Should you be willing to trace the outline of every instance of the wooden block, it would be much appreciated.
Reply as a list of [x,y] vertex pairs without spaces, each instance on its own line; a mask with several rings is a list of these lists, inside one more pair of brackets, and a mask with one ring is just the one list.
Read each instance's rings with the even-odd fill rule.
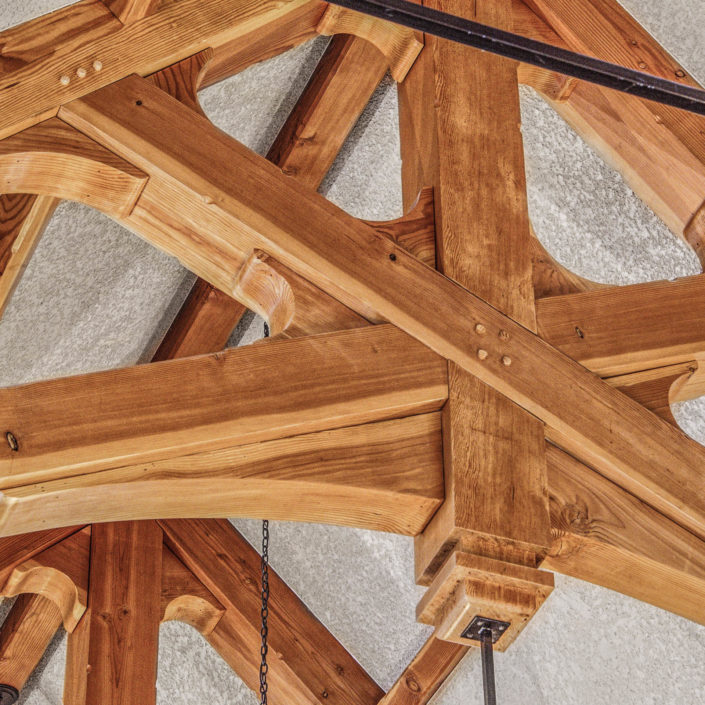
[[103,0],[104,3],[117,18],[124,24],[129,24],[137,21],[153,13],[158,6],[161,0]]
[[444,563],[430,587],[417,607],[417,620],[436,627],[434,635],[438,638],[470,646],[479,646],[479,642],[465,638],[461,636],[475,616],[511,623],[509,627],[494,645],[497,650],[504,651],[514,640],[552,591],[554,583],[551,573],[492,559],[460,552],[453,552]]

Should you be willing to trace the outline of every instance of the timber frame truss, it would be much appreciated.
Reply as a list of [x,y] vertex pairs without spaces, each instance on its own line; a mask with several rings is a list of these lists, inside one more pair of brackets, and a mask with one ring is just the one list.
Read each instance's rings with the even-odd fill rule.
[[[154,703],[158,624],[176,618],[194,625],[251,687],[258,683],[259,557],[221,516],[244,516],[341,524],[415,536],[417,581],[429,587],[418,608],[418,619],[435,627],[435,633],[386,696],[279,579],[272,593],[273,703],[424,705],[471,643],[461,633],[477,614],[511,623],[496,647],[506,649],[551,591],[553,570],[603,585],[705,624],[705,449],[678,430],[668,404],[705,394],[705,302],[703,276],[623,287],[598,286],[560,267],[532,235],[527,210],[517,83],[530,84],[621,173],[658,215],[701,255],[705,252],[705,119],[429,37],[313,0],[84,0],[1,34],[0,56],[0,312],[7,302],[59,198],[77,200],[99,209],[177,259],[200,277],[151,364],[0,390],[0,585],[3,595],[20,595],[0,633],[0,682],[20,690],[59,626],[70,632],[64,704]],[[473,19],[694,86],[687,74],[614,0],[476,0]],[[352,218],[315,192],[380,80],[388,70],[398,84],[405,216],[389,223]],[[198,106],[197,90],[318,35],[334,36],[309,83],[265,160],[215,128]],[[273,337],[254,346],[222,351],[233,328],[248,308],[266,317]],[[435,8],[462,16],[470,5],[460,0],[429,0]]]

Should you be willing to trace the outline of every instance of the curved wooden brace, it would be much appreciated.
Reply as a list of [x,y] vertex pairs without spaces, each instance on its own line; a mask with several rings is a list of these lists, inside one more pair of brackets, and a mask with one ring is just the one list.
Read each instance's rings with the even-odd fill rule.
[[204,636],[208,635],[213,631],[225,612],[225,608],[220,603],[165,544],[162,550],[162,587],[161,596],[162,622],[169,621],[181,621],[192,626]]
[[213,49],[207,49],[158,72],[148,77],[155,85],[195,111],[206,117],[198,99],[197,93],[203,82],[208,65],[213,58]]
[[0,141],[0,193],[34,193],[82,202],[116,218],[125,217],[131,212],[147,180],[147,176],[138,169],[58,119],[53,118]]
[[17,596],[23,593],[33,593],[41,595],[55,603],[61,614],[65,630],[71,633],[86,610],[89,564],[90,542],[90,529],[87,527],[30,559],[17,566],[8,577],[0,592],[5,597]]
[[391,74],[395,81],[402,82],[424,46],[417,32],[398,25],[334,5],[329,5],[317,27],[317,32],[323,35],[346,34],[354,35],[364,39],[375,45],[388,60]]
[[705,202],[700,206],[684,229],[684,237],[687,243],[692,247],[704,268],[705,266]]

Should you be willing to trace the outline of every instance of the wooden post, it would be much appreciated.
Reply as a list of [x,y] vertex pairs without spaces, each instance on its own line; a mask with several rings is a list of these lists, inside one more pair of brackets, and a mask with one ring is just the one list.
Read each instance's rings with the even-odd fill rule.
[[[411,75],[408,90],[428,98],[415,103],[416,114],[402,114],[412,109],[412,99],[400,100],[404,166],[411,173],[404,181],[407,201],[420,186],[419,172],[434,185],[437,261],[441,271],[529,329],[536,330],[532,277],[532,244],[527,205],[516,68],[514,62],[443,40],[431,40]],[[417,580],[428,586],[437,574],[457,576],[457,571],[444,571],[459,551],[500,561],[512,576],[518,569],[527,595],[525,607],[505,586],[496,591],[492,615],[481,594],[498,587],[498,576],[484,575],[485,586],[465,578],[466,595],[447,594],[445,577],[435,582],[419,608],[419,618],[437,626],[437,637],[468,642],[458,636],[477,614],[513,623],[500,642],[505,648],[546,594],[546,579],[527,577],[526,568],[534,572],[550,544],[543,423],[451,361],[449,365],[449,398],[443,417],[446,500],[416,544]],[[471,13],[460,0],[433,0],[432,7],[494,26],[511,28],[511,4],[509,0],[477,0]],[[510,340],[507,330],[491,333],[478,323],[475,331],[480,337],[479,357],[483,354],[482,336]],[[413,150],[435,148],[437,155],[414,158]],[[435,124],[435,140],[423,133]],[[495,564],[477,564],[480,573]],[[448,611],[454,612],[452,620],[445,619]],[[502,358],[509,367],[511,357]]]
[[156,686],[158,635],[161,613],[162,553],[162,531],[154,521],[95,524],[92,529],[91,574],[89,593],[89,610],[74,632],[69,644],[67,674],[64,697],[64,705],[148,705],[156,703]]

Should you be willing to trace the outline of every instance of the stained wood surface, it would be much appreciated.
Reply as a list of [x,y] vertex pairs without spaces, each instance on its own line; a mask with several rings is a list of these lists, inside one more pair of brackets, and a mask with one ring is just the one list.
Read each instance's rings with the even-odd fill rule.
[[537,303],[539,333],[545,340],[585,366],[603,376],[607,376],[650,369],[688,361],[705,355],[705,276],[699,275],[671,281],[661,281],[629,286],[613,287],[583,294],[551,297]]
[[33,557],[67,537],[80,530],[81,526],[72,525],[51,529],[0,538],[0,580],[4,584],[16,566]]
[[[528,219],[516,65],[511,61],[442,40],[432,40],[438,158],[438,170],[434,188],[438,265],[442,273],[479,295],[527,327],[535,328],[532,275],[532,236]],[[443,410],[445,502],[415,543],[416,581],[428,586],[451,552],[462,544],[463,550],[534,568],[550,543],[545,473],[543,423],[457,365],[449,363],[449,400]],[[507,28],[511,26],[510,1],[477,2],[471,7],[454,0],[442,0],[433,7],[477,21]],[[476,335],[482,348],[483,327],[479,327]],[[451,608],[438,602],[436,606],[441,613]]]
[[73,631],[86,609],[89,577],[90,549],[90,527],[85,527],[44,550],[40,553],[19,563],[8,576],[0,590],[0,594],[5,597],[10,597],[25,593],[34,593],[42,595],[52,601],[59,611],[65,629],[69,632]]
[[[132,74],[148,75],[209,47],[216,49],[302,7],[306,0],[267,1],[253,4],[243,0],[182,0],[177,3],[165,3],[155,12],[142,20],[124,25],[98,0],[87,0],[42,17],[0,34],[4,70],[0,78],[0,137],[6,137],[54,115],[61,104]],[[82,78],[77,75],[78,67],[87,72]],[[65,86],[60,79],[65,75],[70,81]]]
[[[178,557],[226,608],[226,613],[208,637],[209,641],[249,687],[256,690],[259,683],[260,608],[260,556],[226,520],[160,521],[164,530],[166,542]],[[276,573],[270,567],[269,638],[270,654],[275,653],[278,658],[270,659],[269,674],[270,698],[273,705],[283,703],[327,705],[357,704],[362,705],[376,705],[383,694],[379,687],[334,637],[315,617]]]
[[357,36],[374,46],[383,54],[392,76],[398,82],[403,80],[416,59],[423,46],[420,34],[404,26],[339,6],[329,4],[318,25],[317,30],[320,34],[327,35],[339,34]]
[[0,683],[11,686],[21,691],[42,657],[52,639],[62,624],[62,616],[55,604],[50,600],[38,594],[22,594],[16,600],[0,629]]
[[705,623],[705,543],[695,536],[605,478],[553,446],[548,446],[547,455],[554,543],[544,563],[546,568],[606,587],[676,613],[701,624]]
[[437,413],[298,436],[154,462],[149,462],[4,491],[1,532],[26,532],[46,523],[60,525],[80,516],[89,521],[104,521],[127,518],[247,516],[257,518],[264,512],[273,519],[337,524],[414,535],[421,531],[443,500],[443,486],[440,417]]
[[102,0],[108,9],[124,24],[128,24],[144,18],[156,10],[162,0]]
[[363,39],[348,34],[333,37],[302,95],[270,149],[267,158],[281,167],[284,173],[295,178],[301,183],[316,189],[336,158],[344,140],[356,122],[387,69],[387,61],[377,48]]
[[[33,193],[83,202],[114,217],[129,215],[146,181],[146,176],[131,165],[56,118],[52,118],[40,124],[0,141],[0,193]],[[45,201],[45,213],[52,206]]]
[[220,354],[84,375],[0,390],[5,419],[1,425],[11,428],[19,446],[16,452],[4,443],[0,455],[5,488],[117,467],[324,430],[438,410],[448,396],[445,364],[433,353],[390,325],[362,329],[230,350]]
[[[106,703],[117,705],[152,704],[156,702],[156,686],[158,637],[160,618],[161,562],[162,532],[156,522],[96,523],[92,528],[92,554],[88,622],[88,643],[82,654],[72,654],[69,658],[82,655],[88,657],[82,668],[67,671],[74,676],[86,678],[85,704]],[[79,701],[64,698],[65,705],[85,705]]]
[[426,705],[430,700],[463,657],[470,647],[438,639],[432,635],[405,669],[395,683],[381,700],[379,705]]
[[[699,469],[705,461],[705,450],[559,352],[463,288],[430,269],[319,196],[299,186],[262,159],[213,128],[200,117],[137,78],[130,78],[62,108],[62,116],[133,162],[162,184],[174,220],[187,211],[189,218],[204,211],[207,223],[215,216],[228,223],[229,246],[236,242],[243,251],[257,246],[369,318],[385,318],[540,418],[546,424],[548,436],[681,524],[705,533],[705,494]],[[152,240],[168,250],[196,252],[195,242],[172,242],[162,230],[164,239]],[[211,281],[218,276],[217,268],[207,264],[200,245],[196,272]],[[180,183],[178,200],[168,194],[164,174]],[[180,135],[191,133],[189,153],[179,149]],[[204,189],[215,198],[209,207],[196,194]],[[488,331],[481,344],[474,327],[480,321]],[[216,253],[224,246],[212,236],[209,240]],[[147,110],[135,110],[135,99],[142,99]],[[489,350],[485,360],[478,358],[478,348]],[[407,296],[409,281],[414,283],[415,296]],[[499,338],[500,329],[509,334],[509,341]]]
[[59,201],[51,196],[38,196],[31,194],[0,194],[0,317],[3,314],[25,270],[37,244]]
[[162,546],[161,610],[161,622],[174,620],[184,622],[192,626],[205,636],[211,633],[224,614],[225,610],[221,604],[212,594],[174,554],[167,546]]

